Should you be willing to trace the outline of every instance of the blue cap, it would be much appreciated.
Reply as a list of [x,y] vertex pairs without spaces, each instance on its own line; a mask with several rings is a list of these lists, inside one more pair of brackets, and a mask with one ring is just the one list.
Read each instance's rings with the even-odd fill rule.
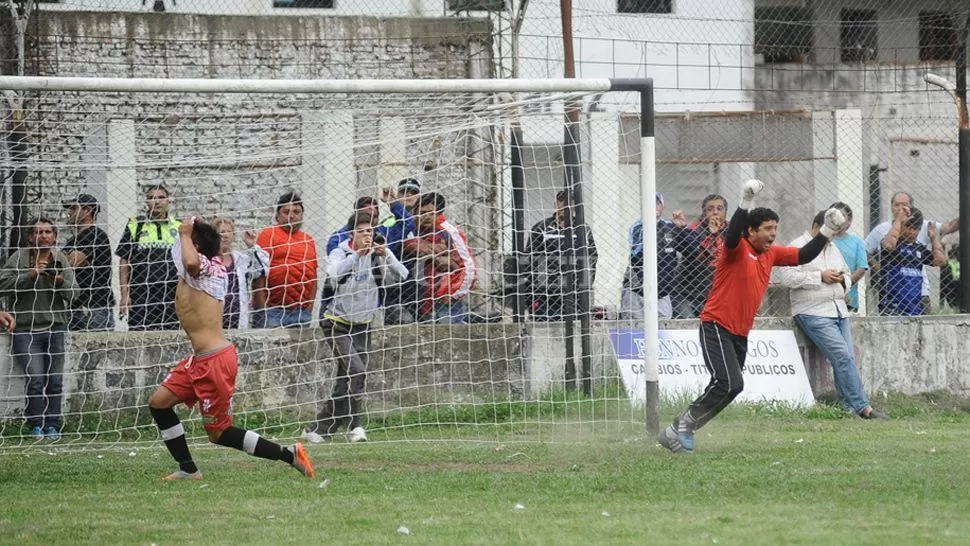
[[660,203],[662,205],[664,205],[664,200],[663,196],[660,192],[656,192],[656,201]]

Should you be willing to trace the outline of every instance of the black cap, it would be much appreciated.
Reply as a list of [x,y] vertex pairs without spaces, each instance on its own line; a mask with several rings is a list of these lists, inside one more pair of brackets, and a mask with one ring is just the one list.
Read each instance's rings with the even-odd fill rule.
[[406,178],[398,181],[398,191],[412,191],[410,192],[420,193],[422,188],[421,182],[414,178]]
[[99,212],[100,208],[99,203],[95,197],[89,194],[79,194],[76,198],[65,200],[62,204],[64,208],[68,208],[72,206],[86,206],[93,207],[95,214]]

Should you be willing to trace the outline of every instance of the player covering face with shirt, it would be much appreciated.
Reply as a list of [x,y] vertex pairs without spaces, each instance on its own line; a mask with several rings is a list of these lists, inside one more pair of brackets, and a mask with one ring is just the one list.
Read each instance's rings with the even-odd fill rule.
[[232,403],[238,367],[238,354],[235,347],[225,338],[222,326],[223,304],[228,287],[228,274],[219,257],[221,236],[215,228],[192,217],[181,224],[172,252],[179,279],[176,294],[175,308],[181,325],[191,341],[193,353],[178,363],[149,400],[149,409],[160,431],[160,436],[173,457],[179,463],[179,470],[163,479],[170,480],[203,479],[189,452],[182,424],[172,408],[181,402],[190,407],[199,404],[204,428],[211,442],[244,451],[250,455],[266,459],[283,461],[310,478],[314,477],[314,470],[302,444],[285,447],[260,437],[257,433],[233,426]]
[[743,184],[740,204],[731,219],[725,234],[724,248],[718,259],[712,289],[700,317],[700,342],[705,365],[712,376],[710,382],[701,395],[668,427],[659,433],[658,443],[675,453],[691,453],[694,445],[694,433],[730,404],[743,390],[743,370],[747,349],[747,338],[764,295],[774,266],[796,266],[810,262],[822,251],[829,240],[844,227],[846,218],[840,210],[833,208],[826,211],[824,224],[818,235],[801,248],[775,246],[779,217],[772,209],[754,207],[754,197],[763,190],[764,184],[758,180],[749,180]]

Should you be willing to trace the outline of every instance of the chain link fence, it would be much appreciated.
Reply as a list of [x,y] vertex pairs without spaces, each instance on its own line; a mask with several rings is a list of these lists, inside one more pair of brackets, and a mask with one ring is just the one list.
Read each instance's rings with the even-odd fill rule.
[[[9,256],[28,243],[37,217],[52,218],[61,246],[74,238],[82,194],[98,200],[98,221],[111,241],[111,297],[79,305],[116,319],[131,312],[131,294],[123,298],[120,259],[133,267],[154,261],[117,253],[167,196],[170,214],[230,217],[235,223],[226,235],[241,250],[246,230],[263,231],[281,222],[279,196],[294,190],[305,200],[304,230],[317,240],[321,270],[326,267],[325,244],[365,197],[377,202],[382,220],[392,216],[383,191],[407,180],[445,197],[447,217],[461,229],[477,271],[459,320],[545,327],[571,315],[587,299],[593,319],[637,318],[641,253],[657,250],[662,316],[695,318],[704,304],[721,244],[720,231],[735,208],[742,180],[760,177],[767,185],[758,202],[781,215],[777,244],[787,244],[810,229],[817,212],[839,201],[853,212],[846,255],[860,287],[851,305],[864,315],[944,313],[958,306],[955,258],[957,215],[957,114],[949,94],[923,81],[928,72],[953,81],[970,10],[964,3],[939,0],[908,4],[877,2],[788,3],[757,0],[589,1],[573,7],[571,48],[577,78],[654,78],[656,89],[657,212],[660,237],[656,245],[640,241],[639,106],[627,95],[465,97],[459,104],[432,96],[374,102],[347,95],[325,102],[303,97],[271,97],[248,101],[188,93],[147,98],[6,93],[3,204],[0,217]],[[177,1],[78,0],[58,2],[4,2],[0,27],[5,74],[48,76],[277,79],[559,78],[567,68],[558,1],[512,1]],[[790,311],[786,289],[772,286],[760,311],[763,316],[788,316]],[[563,334],[543,329],[531,353],[557,360]],[[571,100],[578,108],[577,149],[564,145],[564,113]],[[115,405],[135,407],[139,387],[127,387]],[[562,220],[572,201],[583,203],[574,229]],[[171,243],[160,230],[145,241],[147,251]],[[303,293],[317,315],[322,305],[318,286]],[[175,327],[174,316],[164,312],[149,327]],[[598,345],[581,353],[595,359],[613,353]],[[413,306],[404,315],[428,319],[428,310]],[[150,274],[136,281],[154,287]]]
[[[764,2],[729,2],[709,11],[695,2],[598,2],[574,7],[573,16],[576,74],[580,77],[653,77],[657,85],[658,187],[664,197],[664,220],[681,210],[688,229],[701,223],[704,197],[722,195],[731,216],[740,180],[756,176],[766,181],[770,192],[761,200],[782,214],[779,243],[787,243],[809,228],[816,211],[840,200],[854,211],[852,234],[864,239],[881,223],[892,219],[889,201],[895,192],[906,191],[925,217],[949,228],[956,215],[956,112],[947,94],[922,82],[930,70],[953,80],[955,47],[969,10],[946,0],[919,6],[829,4],[798,8]],[[36,8],[20,30],[11,16],[5,35],[9,45],[23,34],[23,54],[8,46],[8,58],[20,60],[27,74],[186,77],[295,78],[560,77],[564,69],[558,2],[391,2],[147,2],[116,0],[81,0],[60,2],[8,3],[11,13]],[[585,184],[590,229],[597,237],[600,270],[591,289],[599,316],[618,316],[636,212],[617,216],[618,205],[637,192],[635,184],[617,191],[590,171]],[[526,192],[525,229],[551,214],[565,173],[558,130],[526,131],[524,146]],[[615,127],[593,130],[583,146],[584,160],[598,155],[601,148],[633,177],[638,161],[635,116],[623,113]],[[697,248],[677,248],[676,290],[694,296],[705,293],[710,275],[697,270]],[[18,201],[42,207],[64,197],[55,178],[44,184],[32,181],[19,188]],[[424,172],[392,167],[375,152],[361,158],[361,187],[378,187],[381,170],[419,176]],[[505,228],[490,244],[507,253],[515,215],[508,192],[496,187]],[[617,107],[594,97],[583,102],[586,128],[603,126],[596,116]],[[936,269],[928,267],[930,312],[954,297],[940,297]],[[785,315],[785,296],[768,297],[762,313]],[[287,136],[273,130],[256,136],[251,145],[260,148]],[[674,316],[694,316],[702,301],[674,306]],[[877,312],[879,294],[870,290],[861,305],[866,312]],[[6,224],[16,224],[25,214],[8,206]],[[294,130],[299,123],[283,114],[277,126]],[[945,234],[946,253],[957,247],[952,234]],[[400,19],[340,19],[347,14]],[[507,159],[495,166],[497,180],[509,166]],[[238,18],[234,15],[280,15],[269,19]],[[218,25],[194,15],[223,16]],[[196,130],[204,133],[205,115]]]
[[[955,109],[945,93],[922,82],[929,70],[952,79],[956,44],[969,10],[946,0],[912,7],[874,3],[864,6],[823,5],[791,7],[764,2],[727,2],[712,11],[687,2],[589,2],[573,9],[576,74],[580,77],[652,76],[658,85],[658,187],[664,197],[664,220],[681,211],[688,227],[702,223],[701,206],[706,196],[723,195],[730,217],[740,179],[759,176],[772,188],[762,201],[782,214],[779,242],[787,243],[809,228],[816,211],[838,200],[850,205],[855,215],[851,232],[864,239],[881,223],[891,219],[890,198],[899,190],[909,193],[925,218],[947,227],[956,214]],[[79,0],[62,2],[8,3],[11,13],[35,8],[26,26],[6,25],[8,44],[24,34],[24,53],[7,48],[29,74],[186,77],[297,78],[478,77],[559,77],[564,69],[557,2],[231,2],[159,2]],[[591,172],[585,184],[591,231],[597,235],[601,270],[593,285],[593,303],[603,316],[617,316],[630,251],[629,234],[636,217],[612,214],[636,186],[617,194]],[[526,228],[552,213],[564,171],[558,131],[525,131]],[[624,114],[615,127],[597,132],[582,146],[591,159],[603,145],[632,174],[637,163],[636,118]],[[678,248],[677,291],[704,294],[708,275],[695,271],[695,249]],[[31,182],[18,189],[20,202],[51,203],[63,197],[55,178],[45,184]],[[506,234],[492,242],[506,252],[514,212],[506,191],[502,205]],[[584,102],[584,124],[596,124],[599,112],[616,108],[593,98]],[[389,166],[370,153],[362,161],[381,162],[380,168],[361,168],[362,181],[373,187],[387,182],[372,177]],[[763,314],[785,314],[784,296],[767,299]],[[938,275],[928,268],[932,284],[929,310],[939,309]],[[286,136],[270,130],[251,144],[260,148]],[[357,19],[349,32],[344,15],[361,15],[401,19]],[[681,305],[676,317],[696,314],[697,302]],[[219,25],[197,19],[192,15],[224,16]],[[271,19],[234,19],[234,15],[281,15]],[[144,14],[134,23],[134,12],[164,11],[166,15]],[[946,234],[946,252],[955,247],[954,235]],[[879,308],[870,292],[867,313]],[[297,126],[282,116],[279,127]]]

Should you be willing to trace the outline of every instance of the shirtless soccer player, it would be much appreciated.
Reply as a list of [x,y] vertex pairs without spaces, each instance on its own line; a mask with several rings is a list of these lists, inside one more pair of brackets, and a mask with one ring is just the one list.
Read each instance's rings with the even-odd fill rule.
[[232,397],[234,393],[238,366],[237,349],[225,339],[222,327],[223,301],[226,295],[228,280],[226,269],[218,257],[220,250],[220,234],[210,225],[193,218],[182,223],[171,254],[179,275],[175,306],[182,327],[190,338],[194,354],[179,362],[149,399],[149,408],[167,448],[179,465],[179,470],[163,479],[170,480],[192,479],[201,480],[202,476],[191,457],[182,424],[172,408],[181,402],[190,407],[199,401],[204,427],[211,442],[244,451],[249,455],[272,460],[280,460],[292,466],[308,477],[313,478],[315,473],[303,445],[298,443],[289,449],[260,437],[257,433],[232,426]]
[[752,208],[754,197],[765,187],[759,180],[748,180],[743,187],[740,205],[732,217],[725,234],[725,244],[717,263],[712,289],[700,317],[700,341],[704,362],[712,378],[702,394],[667,428],[661,431],[657,438],[660,444],[675,453],[691,453],[694,446],[694,433],[730,404],[743,390],[743,370],[747,349],[747,338],[769,282],[773,266],[794,266],[809,263],[822,251],[829,240],[847,222],[842,212],[834,208],[827,211],[819,234],[801,248],[773,246],[777,231],[779,216],[768,208]]

